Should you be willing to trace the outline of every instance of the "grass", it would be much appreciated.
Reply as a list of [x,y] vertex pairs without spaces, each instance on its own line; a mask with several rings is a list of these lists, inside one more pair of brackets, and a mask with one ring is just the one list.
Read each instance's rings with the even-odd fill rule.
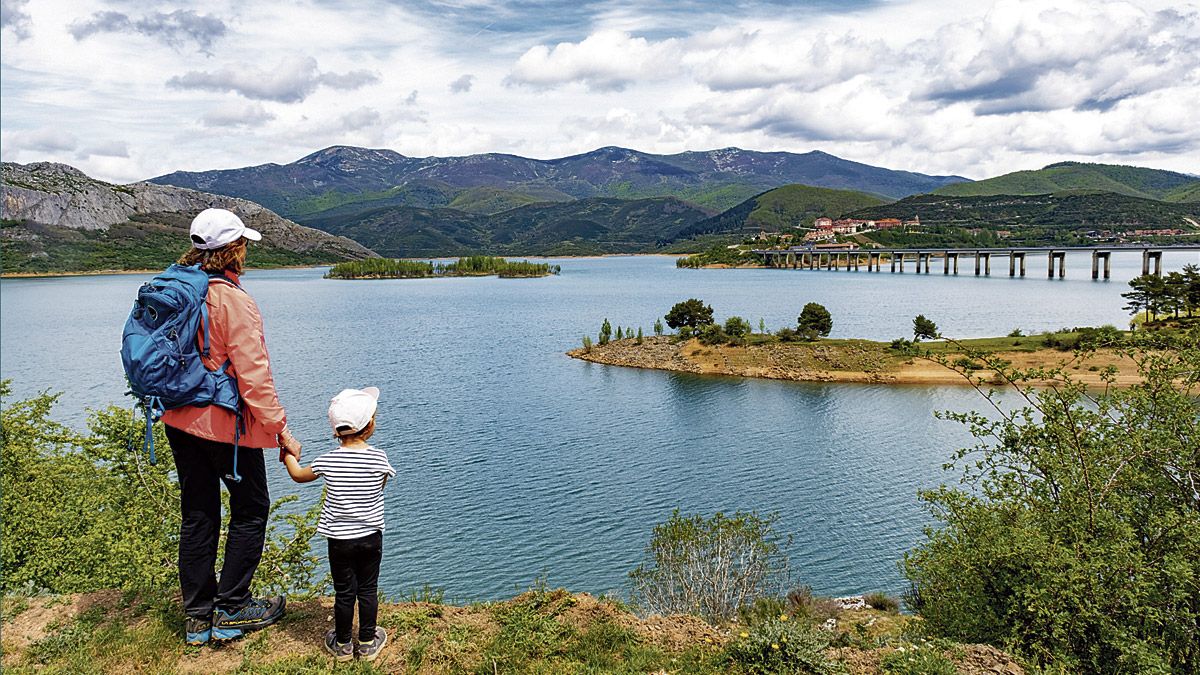
[[[11,643],[6,631],[3,669],[5,673],[234,672],[256,675],[339,672],[363,675],[390,672],[433,673],[585,673],[626,674],[664,672],[703,675],[781,672],[843,672],[840,661],[849,649],[875,663],[894,659],[893,669],[865,672],[944,672],[914,667],[941,667],[957,658],[953,643],[929,645],[910,626],[918,620],[903,615],[866,610],[838,614],[838,627],[832,631],[820,628],[829,616],[821,609],[829,601],[806,592],[789,599],[760,601],[734,625],[713,628],[692,617],[641,620],[620,602],[539,587],[503,601],[456,606],[430,602],[383,603],[380,609],[380,625],[389,631],[390,645],[378,662],[336,664],[322,651],[318,641],[330,625],[330,600],[296,601],[281,623],[228,644],[188,647],[183,644],[181,613],[174,599],[145,602],[111,593],[63,597],[57,604],[45,598],[5,598],[5,612],[36,605],[45,624],[30,644]],[[906,658],[888,656],[904,646]]]

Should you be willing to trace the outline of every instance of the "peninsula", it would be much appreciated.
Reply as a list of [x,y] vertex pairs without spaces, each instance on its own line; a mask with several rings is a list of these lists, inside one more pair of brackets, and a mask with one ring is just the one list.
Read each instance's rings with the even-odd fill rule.
[[533,278],[559,274],[561,270],[560,266],[546,263],[532,263],[528,261],[509,261],[502,257],[473,256],[460,258],[455,262],[446,263],[430,261],[419,261],[385,258],[371,258],[340,263],[332,267],[324,277],[330,279],[401,279],[482,276],[497,276],[501,278]]
[[1135,362],[1109,349],[1099,349],[1081,356],[1067,350],[1078,333],[1056,333],[1034,336],[964,340],[956,343],[940,342],[919,343],[915,347],[898,349],[887,343],[853,339],[824,339],[812,342],[747,341],[745,345],[704,345],[696,338],[681,340],[675,336],[647,336],[640,342],[627,338],[568,351],[570,357],[601,364],[711,375],[722,375],[796,381],[930,385],[971,385],[972,381],[988,383],[999,376],[972,353],[987,352],[1022,370],[1063,368],[1076,380],[1090,386],[1105,386],[1104,373],[1110,368],[1115,370],[1113,385],[1130,386],[1141,381]]

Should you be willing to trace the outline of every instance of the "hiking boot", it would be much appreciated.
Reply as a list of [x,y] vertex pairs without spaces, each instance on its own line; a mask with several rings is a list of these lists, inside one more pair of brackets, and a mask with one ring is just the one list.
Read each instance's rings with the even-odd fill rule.
[[272,598],[262,599],[253,599],[244,606],[237,610],[231,612],[217,607],[213,622],[213,639],[233,639],[240,636],[245,632],[261,629],[277,621],[283,616],[286,603],[284,596],[277,596]]
[[354,656],[354,650],[352,642],[338,643],[336,639],[336,630],[329,630],[326,634],[323,643],[325,650],[334,656],[337,662],[344,662],[352,660]]
[[359,642],[355,647],[354,653],[356,657],[370,661],[374,661],[387,644],[387,634],[385,630],[377,627],[375,630],[375,638],[369,642]]
[[212,623],[210,617],[187,617],[185,623],[186,644],[191,645],[201,645],[209,642],[212,636]]

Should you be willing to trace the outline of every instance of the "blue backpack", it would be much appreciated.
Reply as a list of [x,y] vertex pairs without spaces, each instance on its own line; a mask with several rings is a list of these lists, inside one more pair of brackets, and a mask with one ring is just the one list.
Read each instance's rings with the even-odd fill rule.
[[[136,398],[145,411],[147,425],[143,450],[148,448],[151,464],[156,464],[152,426],[166,410],[187,406],[216,405],[236,413],[232,481],[242,480],[237,471],[237,451],[243,426],[240,396],[236,379],[226,372],[228,360],[215,371],[210,371],[200,359],[209,355],[209,321],[206,300],[210,278],[241,287],[222,275],[209,275],[198,266],[173,265],[140,287],[134,306],[123,328],[121,357],[130,388],[129,394]],[[197,345],[197,334],[202,334],[202,347]]]

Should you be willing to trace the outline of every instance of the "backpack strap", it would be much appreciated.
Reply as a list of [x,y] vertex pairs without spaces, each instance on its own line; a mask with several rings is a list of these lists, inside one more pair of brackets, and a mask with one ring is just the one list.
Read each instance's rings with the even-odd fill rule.
[[[238,484],[242,479],[237,467],[240,442],[240,438],[244,430],[245,424],[240,405],[236,411],[235,434],[233,446],[233,460],[231,473],[224,477]],[[245,292],[240,284],[230,279],[222,273],[213,273],[209,272],[209,283],[215,282],[223,283]],[[208,356],[208,324],[207,303],[205,303],[203,310],[204,342],[204,355]],[[223,372],[231,363],[227,359],[217,372]]]

